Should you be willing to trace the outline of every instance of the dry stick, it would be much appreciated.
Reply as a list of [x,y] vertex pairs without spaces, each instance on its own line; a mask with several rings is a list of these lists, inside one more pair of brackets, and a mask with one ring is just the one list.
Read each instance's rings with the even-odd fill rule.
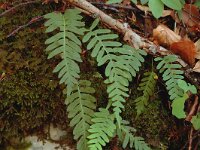
[[[152,42],[140,36],[129,28],[128,28],[120,22],[118,20],[114,19],[97,8],[90,3],[85,0],[67,0],[71,3],[79,8],[80,8],[84,10],[89,13],[90,13],[91,16],[95,16],[97,17],[104,23],[110,27],[116,30],[120,33],[124,35],[124,41],[129,42],[129,44],[133,46],[137,49],[140,48],[145,50],[150,53],[153,53],[154,55],[157,53],[161,55],[165,55],[169,54],[169,51],[163,47],[161,46],[156,45]],[[186,65],[184,61],[180,59],[177,60],[185,67]]]
[[101,21],[124,35],[124,40],[127,39],[130,44],[136,48],[148,48],[151,52],[155,54],[157,52],[161,54],[162,55],[166,55],[167,50],[163,47],[160,47],[156,45],[152,42],[148,40],[141,37],[130,29],[125,26],[120,22],[119,21],[114,19],[97,8],[85,0],[69,0],[69,2],[82,9],[83,9],[91,14],[91,16],[97,16]]
[[[195,138],[199,138],[200,136],[200,131],[198,131],[193,135],[192,140],[194,140]],[[187,141],[183,147],[182,146],[181,150],[185,150],[187,145],[189,144],[189,141]],[[194,150],[196,150],[195,147]],[[197,142],[197,144],[198,144],[198,143]],[[200,144],[200,143],[199,142],[199,144]]]
[[[194,148],[194,150],[198,150],[198,148],[200,144],[200,140],[199,140]],[[200,134],[199,137],[200,139]]]
[[185,120],[187,121],[191,121],[192,117],[195,113],[197,109],[198,104],[199,102],[198,101],[198,97],[196,94],[194,102],[190,111]]
[[39,2],[39,0],[34,0],[36,1],[29,1],[21,3],[13,7],[12,7],[9,9],[0,14],[0,18],[1,17],[15,9],[19,7],[24,5],[31,4]]
[[32,18],[27,24],[21,25],[18,27],[8,35],[7,34],[7,38],[8,38],[15,35],[18,31],[19,33],[19,30],[21,30],[30,25],[34,23],[42,20],[43,19],[45,19],[41,16],[37,16],[37,17]]
[[193,137],[192,139],[193,135],[193,127],[191,127],[189,138],[189,143],[188,150],[192,150],[192,145]]
[[108,4],[101,2],[90,2],[91,4],[96,5],[102,6],[106,8],[107,7],[115,8],[119,8],[128,10],[132,10],[136,11],[137,9],[131,6],[125,6],[117,4]]

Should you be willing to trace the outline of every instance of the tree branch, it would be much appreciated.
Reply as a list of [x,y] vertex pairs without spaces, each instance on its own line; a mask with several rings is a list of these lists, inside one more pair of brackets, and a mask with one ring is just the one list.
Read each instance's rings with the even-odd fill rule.
[[44,19],[42,16],[38,16],[33,18],[26,24],[22,25],[21,25],[13,31],[8,35],[7,36],[8,39],[9,37],[14,35],[18,32],[20,32],[18,31],[36,22],[40,21]]
[[[85,0],[68,0],[69,2],[88,13],[92,16],[98,17],[101,21],[113,29],[124,35],[124,39],[123,40],[127,42],[131,45],[135,47],[136,49],[140,48],[145,50],[149,53],[151,53],[155,55],[156,53],[160,55],[165,55],[169,54],[169,51],[165,48],[161,46],[159,46],[148,40],[140,36],[131,29],[132,28],[127,27],[119,21],[115,19],[114,19],[97,8],[90,3]],[[186,65],[184,61],[180,60],[178,60],[181,64],[181,65],[185,67]]]

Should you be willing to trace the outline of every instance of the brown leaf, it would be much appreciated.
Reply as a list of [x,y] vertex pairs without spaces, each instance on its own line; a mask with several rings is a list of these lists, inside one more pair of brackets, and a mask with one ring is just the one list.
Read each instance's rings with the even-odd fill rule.
[[177,54],[186,62],[190,65],[193,66],[195,62],[195,58],[196,48],[194,42],[193,42],[189,40],[180,40],[182,41],[172,43],[170,47],[171,51],[176,54]]
[[200,74],[200,59],[195,65],[195,67],[193,69],[194,72],[199,72]]
[[200,22],[200,17],[199,19],[200,14],[197,6],[190,4],[185,4],[185,5],[182,12],[182,19],[183,23],[184,23],[190,27],[194,26],[198,26]]
[[196,49],[196,53],[195,57],[196,59],[200,59],[200,38],[199,40],[195,42]]
[[181,21],[192,30],[196,29],[197,31],[200,27],[200,20],[199,16],[200,16],[199,10],[197,6],[190,4],[185,4],[183,10],[182,8],[181,18],[177,17],[179,16],[174,14],[174,13],[171,15],[177,23],[180,23]]
[[169,47],[172,43],[177,42],[181,40],[181,37],[177,34],[168,28],[168,27],[164,25],[160,25],[155,29],[153,31],[153,37],[158,43],[159,44],[163,46]]
[[[138,5],[135,6],[142,11],[146,12],[150,12],[150,10],[148,6]],[[164,17],[172,15],[173,11],[171,10],[163,10],[161,18],[162,17]]]

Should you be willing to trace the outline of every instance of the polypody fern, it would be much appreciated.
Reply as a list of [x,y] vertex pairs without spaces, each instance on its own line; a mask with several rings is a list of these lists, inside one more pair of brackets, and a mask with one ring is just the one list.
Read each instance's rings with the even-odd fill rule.
[[[80,21],[82,18],[79,11],[74,9],[73,10],[69,9],[64,14],[58,13],[51,13],[44,16],[49,20],[44,24],[47,28],[46,32],[59,31],[45,42],[49,46],[45,49],[48,53],[48,58],[51,58],[60,55],[63,60],[55,67],[54,72],[58,72],[58,76],[60,79],[60,83],[65,83],[67,86],[66,90],[67,92],[66,104],[67,104],[68,117],[72,119],[70,122],[70,126],[74,127],[73,133],[74,135],[74,139],[78,141],[77,146],[77,150],[97,150],[95,149],[101,150],[109,141],[116,133],[116,120],[119,128],[122,120],[120,114],[124,108],[123,102],[125,102],[125,98],[128,97],[128,90],[129,83],[139,70],[141,63],[145,61],[143,57],[147,53],[141,50],[137,50],[127,45],[123,45],[119,42],[117,42],[118,35],[111,33],[111,30],[107,29],[95,29],[97,26],[99,21],[96,19],[87,31],[84,27],[84,23]],[[80,56],[81,50],[81,42],[78,37],[83,34],[88,31],[83,38],[83,42],[88,42],[87,47],[88,51],[92,49],[91,55],[96,58],[99,66],[106,65],[105,74],[108,79],[104,82],[108,84],[107,92],[113,109],[112,112],[115,114],[110,114],[108,104],[107,109],[100,108],[99,112],[93,113],[96,108],[95,102],[96,101],[92,94],[95,90],[90,85],[90,81],[78,81],[80,71],[78,63],[82,61]],[[135,138],[135,141],[142,141],[140,142],[135,142],[136,149],[142,149],[137,147],[144,145],[143,140]]]
[[120,129],[118,126],[117,130],[117,134],[119,138],[119,139],[123,144],[122,143],[123,148],[126,148],[129,142],[129,147],[132,148],[133,148],[134,146],[135,150],[150,150],[150,149],[146,143],[145,143],[143,138],[141,137],[134,136],[134,134],[136,131],[134,128],[129,126],[129,122],[123,120]]
[[138,90],[143,92],[143,95],[139,97],[135,100],[136,105],[137,115],[139,115],[144,111],[145,107],[146,106],[147,106],[150,96],[152,96],[154,94],[154,90],[156,83],[156,77],[157,75],[152,71],[150,72],[145,72],[140,84],[139,85]]
[[183,94],[183,90],[178,86],[177,81],[184,78],[183,76],[183,72],[184,71],[180,70],[181,66],[180,64],[176,64],[174,63],[177,59],[178,58],[174,55],[168,55],[163,58],[159,57],[155,58],[155,61],[160,61],[158,65],[157,64],[157,69],[159,69],[159,72],[162,73],[163,73],[162,76],[163,80],[165,81],[166,87],[170,96],[170,99],[173,100],[182,96]]
[[82,62],[80,55],[81,51],[80,44],[81,46],[81,42],[78,38],[77,35],[83,35],[84,31],[84,27],[83,29],[84,23],[81,21],[82,17],[79,10],[73,9],[67,9],[64,14],[58,13],[53,12],[53,13],[46,14],[44,17],[49,20],[45,23],[46,28],[47,26],[46,33],[51,32],[57,29],[60,31],[48,39],[46,40],[45,44],[49,44],[46,50],[49,53],[48,56],[49,59],[56,56],[57,55],[61,55],[62,59],[63,59],[56,67],[53,72],[59,72],[58,77],[62,79],[60,79],[60,84],[63,83],[67,84],[68,90],[68,95],[69,95],[72,89],[73,85],[78,83],[77,78],[79,78],[79,76],[80,70],[78,65],[77,62]]
[[88,139],[90,139],[88,143],[89,145],[90,150],[102,150],[102,146],[105,146],[110,140],[114,135],[116,127],[114,123],[114,118],[112,114],[111,115],[107,109],[100,108],[98,113],[97,111],[94,115],[94,116],[92,120],[93,124],[91,125],[89,130],[90,134],[88,137]]
[[89,30],[89,32],[84,36],[83,41],[84,42],[89,42],[87,46],[88,50],[92,49],[92,54],[91,52],[92,57],[96,57],[97,58],[98,66],[102,65],[107,64],[105,71],[105,75],[109,78],[104,82],[108,84],[109,84],[107,91],[112,102],[113,110],[117,121],[119,125],[122,119],[120,115],[121,112],[124,107],[123,102],[125,102],[125,97],[126,97],[130,96],[127,94],[129,82],[132,80],[132,76],[135,76],[137,71],[139,71],[139,68],[144,60],[142,56],[146,54],[145,52],[140,50],[136,50],[133,48],[129,46],[125,45],[121,47],[122,43],[115,41],[118,37],[118,35],[116,34],[112,34],[110,29],[95,29],[95,28],[98,24],[98,20],[96,19],[93,23]]
[[72,94],[67,97],[65,103],[66,101],[66,105],[68,105],[67,109],[68,113],[68,117],[72,119],[70,122],[70,126],[74,127],[73,133],[74,135],[74,139],[77,140],[78,140],[77,147],[78,150],[87,150],[88,148],[87,142],[88,130],[91,124],[91,118],[93,115],[96,108],[96,100],[91,94],[95,93],[95,89],[91,87],[91,85],[90,81],[85,80],[81,80],[80,79],[79,84],[73,86],[75,87],[72,90]]

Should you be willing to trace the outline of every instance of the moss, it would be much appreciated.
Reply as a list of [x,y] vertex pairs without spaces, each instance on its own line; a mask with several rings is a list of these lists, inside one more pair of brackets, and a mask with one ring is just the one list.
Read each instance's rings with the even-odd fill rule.
[[[130,121],[132,126],[137,130],[136,134],[145,138],[145,141],[154,149],[158,148],[159,149],[166,149],[169,145],[169,141],[168,141],[170,129],[175,124],[173,121],[172,117],[168,114],[166,109],[163,107],[162,100],[156,95],[152,98],[145,110],[138,118],[136,114],[134,99],[140,94],[136,91],[138,90],[133,90],[131,93],[131,98],[127,100],[125,111],[123,114],[124,118]],[[133,89],[136,89],[134,88],[138,85],[134,85]]]
[[[63,87],[58,84],[58,80],[56,75],[51,72],[58,62],[58,60],[47,60],[47,57],[44,52],[45,46],[44,42],[47,35],[43,33],[45,30],[43,26],[44,20],[32,24],[23,28],[13,35],[7,38],[9,34],[20,26],[28,23],[32,18],[43,15],[49,12],[53,11],[52,6],[48,5],[41,5],[41,3],[31,4],[32,5],[23,6],[15,10],[0,18],[0,28],[3,29],[0,33],[0,76],[5,73],[5,77],[0,79],[0,115],[1,113],[0,122],[0,145],[9,142],[11,137],[20,138],[37,131],[38,133],[42,132],[43,127],[49,123],[59,124],[65,129],[67,126],[66,106],[64,104],[64,99],[62,92]],[[40,135],[45,137],[48,135]],[[15,12],[15,15],[11,14]]]

